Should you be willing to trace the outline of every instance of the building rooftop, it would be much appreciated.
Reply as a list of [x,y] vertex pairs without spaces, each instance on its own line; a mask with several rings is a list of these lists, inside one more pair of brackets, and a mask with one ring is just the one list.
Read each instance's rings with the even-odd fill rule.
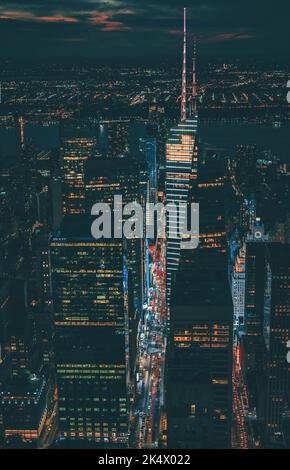
[[[91,227],[93,222],[96,218],[96,216],[84,215],[78,215],[77,217],[73,215],[66,215],[62,221],[61,225],[59,230],[53,234],[51,241],[53,242],[68,238],[73,239],[78,239],[85,240],[98,241],[94,239],[91,233]],[[99,240],[101,242],[112,242],[114,239],[110,238],[103,238]],[[115,239],[115,243],[116,242],[122,243],[122,240]]]
[[3,403],[4,401],[17,400],[23,401],[31,399],[38,400],[42,394],[44,390],[46,385],[46,381],[44,376],[37,376],[34,374],[27,373],[17,380],[2,386],[0,393],[0,399]]
[[267,257],[268,257],[271,267],[271,268],[275,270],[275,268],[279,269],[284,268],[289,268],[290,271],[290,244],[272,243],[267,243],[266,246]]
[[171,314],[178,310],[182,316],[198,318],[204,318],[205,316],[210,319],[228,318],[232,313],[232,302],[228,280],[226,256],[222,253],[209,253],[203,250],[197,250],[183,257],[172,290],[172,305]]
[[94,177],[99,176],[113,177],[123,173],[135,173],[136,162],[132,159],[127,156],[126,157],[106,158],[92,158],[88,159],[85,165],[85,175],[86,179],[90,178],[93,174]]

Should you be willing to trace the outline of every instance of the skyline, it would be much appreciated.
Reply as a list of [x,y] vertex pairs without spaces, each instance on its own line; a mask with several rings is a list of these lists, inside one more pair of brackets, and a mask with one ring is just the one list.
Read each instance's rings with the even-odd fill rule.
[[223,0],[217,3],[211,0],[204,0],[176,2],[172,1],[141,1],[137,3],[130,0],[66,0],[56,1],[14,0],[10,3],[5,0],[0,7],[0,38],[5,47],[1,48],[1,58],[9,59],[26,58],[44,59],[71,58],[114,58],[153,57],[178,56],[182,39],[181,23],[183,7],[187,7],[188,17],[189,43],[195,37],[198,41],[201,55],[227,55],[244,56],[250,51],[253,56],[273,54],[283,56],[286,52],[290,37],[286,22],[290,12],[290,6],[279,0],[274,11],[269,1],[263,3],[259,0],[254,5],[249,0],[232,3],[228,0]]
[[[174,2],[139,1],[137,8],[131,0],[62,0],[39,6],[36,0],[11,1],[10,10],[0,7],[0,21],[27,29],[19,46],[22,62],[2,61],[0,133],[0,449],[91,449],[106,456],[103,462],[125,465],[109,453],[142,451],[142,459],[130,457],[126,464],[191,464],[191,451],[215,449],[290,449],[290,370],[289,366],[290,322],[290,106],[286,90],[290,71],[286,63],[280,67],[275,53],[265,61],[258,47],[261,40],[269,53],[267,21],[270,13],[267,2],[261,14],[248,3],[221,1],[218,9],[212,1],[196,2],[191,9],[187,1],[178,11]],[[179,50],[175,66],[144,66],[149,43],[154,46],[150,63],[159,56],[172,61]],[[92,27],[98,31],[87,52],[95,51],[90,62],[77,63],[77,52],[84,59]],[[94,45],[96,37],[108,38],[99,48],[105,55],[108,66],[101,67]],[[209,54],[227,49],[235,55],[235,60],[209,60]],[[251,49],[258,55],[244,64],[235,46],[242,45],[245,56]],[[277,23],[272,22],[273,52],[286,33],[274,33]],[[63,34],[59,48],[53,48],[56,25]],[[83,39],[67,36],[71,27],[81,28]],[[129,65],[130,54],[139,52],[140,66]],[[119,52],[119,63],[110,54],[110,40]],[[68,46],[72,61],[57,60]],[[147,28],[150,11],[158,22]],[[282,154],[274,149],[276,140],[284,147]],[[149,41],[140,48],[139,34]],[[173,38],[176,44],[165,45],[166,38]],[[28,51],[35,63],[27,59],[23,51]],[[19,31],[11,28],[15,42]],[[209,35],[215,20],[215,35]],[[34,38],[35,50],[28,43]],[[42,63],[37,62],[40,49]]]

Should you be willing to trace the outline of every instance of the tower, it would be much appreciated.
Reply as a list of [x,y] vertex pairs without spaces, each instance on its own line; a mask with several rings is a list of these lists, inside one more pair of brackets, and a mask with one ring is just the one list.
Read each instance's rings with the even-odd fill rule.
[[90,158],[99,157],[97,132],[96,129],[84,120],[68,120],[62,123],[61,142],[62,177],[63,211],[63,215],[77,215],[85,213],[85,197],[84,174],[84,169],[86,161]]
[[183,255],[172,289],[170,307],[170,320],[167,365],[167,419],[168,449],[230,448],[232,404],[232,388],[231,384],[232,368],[232,326],[233,310],[227,276],[227,260],[225,254],[198,248]]
[[[183,54],[182,87],[182,93],[181,116],[180,122],[170,130],[166,145],[166,203],[171,206],[178,206],[179,203],[188,203],[189,199],[190,189],[197,178],[198,156],[197,140],[198,122],[196,114],[188,118],[186,110],[187,99],[186,94],[186,48],[187,44],[186,37],[186,9],[184,9],[184,31]],[[170,227],[167,228],[167,253],[166,257],[167,285],[167,298],[169,302],[171,283],[173,272],[178,270],[181,249],[180,234],[176,238],[175,233],[170,233]],[[180,209],[178,213],[180,222],[185,219],[185,210]],[[180,224],[178,223],[176,228],[180,229]]]
[[58,391],[59,409],[59,427],[61,436],[69,441],[86,441],[103,446],[126,446],[128,437],[127,366],[126,346],[127,342],[127,276],[124,262],[123,241],[109,239],[96,240],[90,235],[92,218],[80,215],[64,217],[60,231],[53,236],[50,242],[51,285],[52,289],[56,375]]

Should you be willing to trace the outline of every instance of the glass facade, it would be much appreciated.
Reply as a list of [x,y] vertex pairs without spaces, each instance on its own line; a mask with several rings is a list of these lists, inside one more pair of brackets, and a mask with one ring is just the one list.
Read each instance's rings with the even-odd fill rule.
[[[189,191],[193,181],[197,179],[198,161],[197,136],[197,131],[198,121],[196,116],[179,123],[176,127],[172,128],[166,145],[166,205],[170,204],[187,203],[189,199]],[[170,296],[170,289],[173,272],[178,269],[181,246],[180,248],[181,240],[167,229],[167,264],[166,268],[167,272],[167,295]],[[179,220],[184,222],[185,216],[185,212],[179,211]]]

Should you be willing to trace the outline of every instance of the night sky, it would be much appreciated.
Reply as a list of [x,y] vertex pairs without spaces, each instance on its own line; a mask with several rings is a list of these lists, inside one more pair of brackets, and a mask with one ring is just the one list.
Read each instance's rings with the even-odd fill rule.
[[283,0],[270,1],[254,0],[134,0],[1,0],[0,11],[0,36],[1,40],[0,57],[5,58],[80,58],[85,57],[116,58],[175,57],[180,50],[183,5],[188,7],[188,30],[198,38],[202,53],[210,55],[272,55],[287,56],[290,40],[290,2]]

